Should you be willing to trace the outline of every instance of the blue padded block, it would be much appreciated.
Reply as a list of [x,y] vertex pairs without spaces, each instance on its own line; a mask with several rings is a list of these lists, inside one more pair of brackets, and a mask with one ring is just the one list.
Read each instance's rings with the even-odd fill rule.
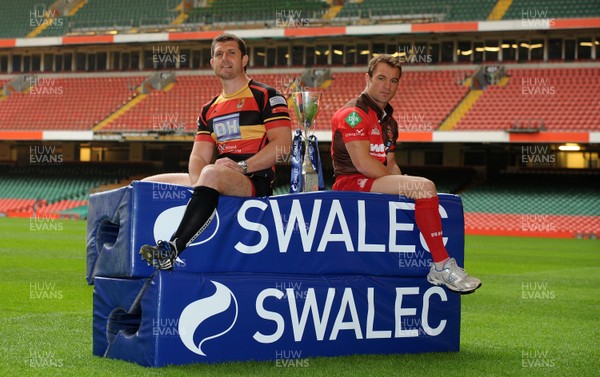
[[[93,303],[93,354],[97,356],[103,356],[110,351],[109,344],[109,339],[113,338],[108,332],[107,325],[109,317],[113,314],[125,311],[130,311],[132,305],[148,279],[103,279],[101,283],[94,286]],[[147,355],[148,358],[140,364],[149,364],[151,359],[153,359],[153,348],[151,344],[138,343],[135,349],[140,353],[139,357],[143,358]],[[137,330],[133,328],[133,331],[124,331],[118,336],[139,339],[136,335]],[[153,298],[152,295],[148,295],[146,300]],[[152,303],[145,302],[145,306],[152,305]]]
[[[282,195],[264,198],[244,198],[221,196],[215,219],[200,237],[180,256],[174,270],[189,273],[216,272],[242,272],[308,274],[357,274],[391,276],[425,276],[432,259],[414,221],[414,202],[406,197],[371,193],[322,191],[318,192]],[[149,277],[154,271],[137,254],[143,244],[155,244],[158,239],[168,239],[178,226],[192,191],[190,187],[136,181],[127,187],[90,196],[87,235],[87,280],[91,285],[97,276],[132,278]],[[462,266],[464,249],[464,220],[461,198],[455,195],[439,194],[443,231],[448,251]]]
[[[95,355],[130,361],[145,366],[157,367],[171,364],[206,363],[249,360],[273,360],[276,365],[285,366],[296,362],[308,367],[313,357],[361,354],[421,353],[426,352],[454,352],[459,350],[460,334],[460,295],[429,285],[424,278],[347,275],[297,275],[234,273],[210,274],[195,274],[159,271],[148,279],[125,279],[96,277],[94,290],[93,347]],[[138,323],[114,315],[131,309],[138,294],[146,287],[140,301]]]
[[90,195],[88,207],[87,237],[86,250],[86,277],[89,284],[93,284],[93,276],[105,274],[112,276],[133,276],[133,268],[135,262],[131,253],[131,242],[133,218],[130,206],[132,190],[128,187]]

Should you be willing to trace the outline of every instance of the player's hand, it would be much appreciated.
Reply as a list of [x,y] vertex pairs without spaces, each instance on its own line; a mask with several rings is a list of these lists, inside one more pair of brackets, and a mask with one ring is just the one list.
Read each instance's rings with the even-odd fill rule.
[[227,167],[233,170],[242,174],[243,174],[243,170],[241,166],[236,162],[229,158],[225,157],[223,158],[218,159],[215,161],[215,165],[218,165]]

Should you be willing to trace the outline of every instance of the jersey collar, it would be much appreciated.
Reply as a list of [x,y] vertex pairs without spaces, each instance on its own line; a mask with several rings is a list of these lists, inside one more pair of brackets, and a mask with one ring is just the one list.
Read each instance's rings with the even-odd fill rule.
[[393,107],[388,103],[384,109],[381,109],[372,99],[366,92],[362,92],[360,97],[363,102],[368,106],[375,111],[378,119],[380,123],[387,117],[391,117],[393,113]]

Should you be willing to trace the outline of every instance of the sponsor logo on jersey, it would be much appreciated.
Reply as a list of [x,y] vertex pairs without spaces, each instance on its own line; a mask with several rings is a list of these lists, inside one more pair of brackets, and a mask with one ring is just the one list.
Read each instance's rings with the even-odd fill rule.
[[373,153],[381,153],[385,151],[385,147],[384,144],[371,144],[370,147],[370,152]]
[[288,109],[285,107],[280,107],[282,106],[273,108],[271,112],[275,114],[276,113],[288,113]]
[[353,128],[362,121],[362,119],[358,114],[356,111],[352,111],[345,119],[346,123],[352,127]]
[[270,105],[273,107],[277,105],[283,105],[287,106],[287,102],[283,96],[276,96],[269,99]]
[[360,129],[356,129],[352,131],[354,132],[348,132],[344,135],[348,138],[357,137],[364,137],[365,135],[365,130],[361,128]]
[[241,139],[241,134],[239,118],[239,113],[235,113],[219,117],[213,118],[213,129],[218,141],[222,142],[230,140]]

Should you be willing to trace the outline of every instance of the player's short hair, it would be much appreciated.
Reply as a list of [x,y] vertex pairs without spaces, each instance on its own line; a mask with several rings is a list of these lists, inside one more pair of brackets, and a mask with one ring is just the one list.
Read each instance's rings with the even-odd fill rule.
[[388,54],[381,54],[374,57],[369,61],[368,68],[368,75],[372,78],[376,67],[379,63],[383,63],[387,64],[393,68],[398,68],[399,72],[399,78],[402,74],[402,69],[401,65],[400,60]]
[[242,54],[242,56],[247,55],[247,49],[244,40],[231,33],[223,33],[214,38],[211,45],[211,58],[214,57],[214,52],[216,43],[226,42],[230,41],[234,41],[237,43],[240,50]]

